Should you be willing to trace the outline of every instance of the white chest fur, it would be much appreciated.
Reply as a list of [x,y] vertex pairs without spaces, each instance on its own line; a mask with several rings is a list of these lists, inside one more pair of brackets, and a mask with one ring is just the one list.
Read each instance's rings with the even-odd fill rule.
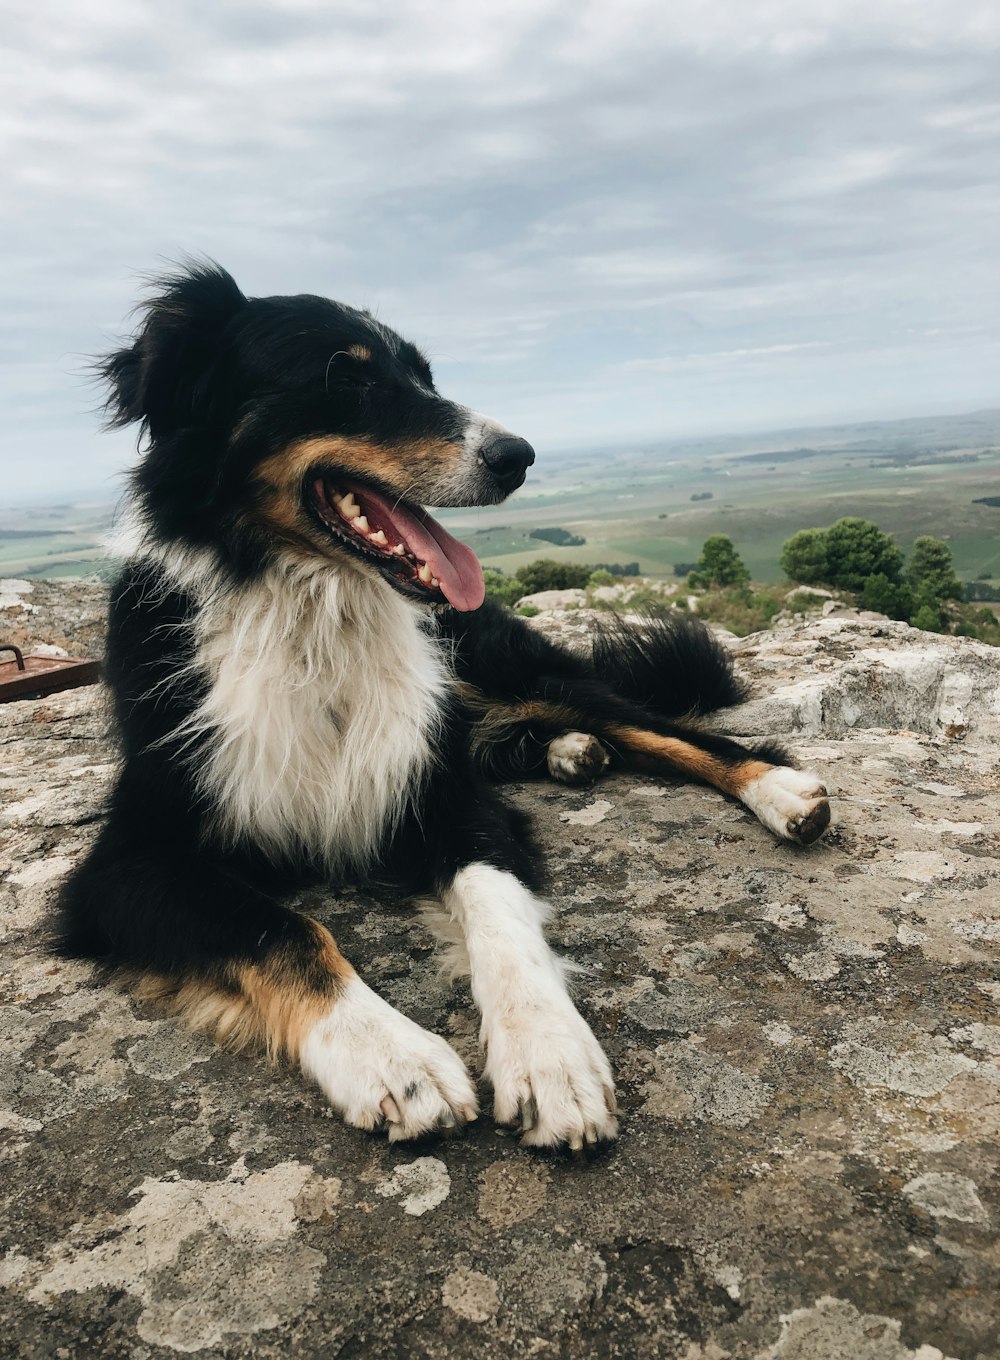
[[305,852],[332,868],[368,861],[397,822],[430,761],[432,740],[449,671],[442,645],[424,626],[420,613],[380,580],[328,569],[314,574],[276,570],[246,590],[212,593],[202,600],[196,623],[197,668],[209,683],[208,693],[188,727],[208,738],[200,753],[199,783],[217,810],[217,827],[230,840],[245,838],[271,852]]

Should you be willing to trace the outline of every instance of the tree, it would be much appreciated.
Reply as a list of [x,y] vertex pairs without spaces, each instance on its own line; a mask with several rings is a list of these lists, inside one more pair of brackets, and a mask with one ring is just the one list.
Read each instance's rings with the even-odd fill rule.
[[923,535],[915,540],[907,575],[909,582],[920,601],[937,604],[945,600],[961,600],[964,596],[964,588],[954,572],[952,553],[944,541]]
[[737,552],[730,538],[723,534],[711,535],[704,541],[696,570],[689,578],[689,584],[694,586],[723,587],[742,585],[750,581],[750,573]]
[[584,588],[587,584],[592,570],[592,566],[570,563],[559,563],[551,559],[539,559],[518,569],[515,574],[518,581],[522,583],[521,595],[552,589]]
[[1000,602],[1000,586],[981,576],[974,582],[968,583],[965,588],[965,599],[969,601],[983,601]]
[[542,527],[529,531],[529,537],[549,542],[556,546],[580,546],[586,543],[585,538],[560,527]]
[[893,582],[883,573],[878,573],[866,579],[861,593],[860,602],[863,608],[885,614],[891,618],[907,622],[914,610],[914,598],[912,590],[904,583]]
[[882,573],[890,582],[897,583],[901,580],[904,556],[889,536],[873,522],[855,517],[846,517],[839,520],[826,531],[826,543],[828,584],[856,591],[862,591],[866,578]]
[[920,605],[910,622],[912,627],[925,631],[938,632],[944,632],[943,624],[940,612],[927,602]]
[[829,569],[827,554],[826,530],[813,528],[800,531],[784,543],[781,551],[780,566],[790,580],[807,585],[821,584],[827,582]]
[[626,563],[610,563],[599,562],[591,564],[589,571],[605,570],[616,576],[638,576],[640,572],[638,562]]

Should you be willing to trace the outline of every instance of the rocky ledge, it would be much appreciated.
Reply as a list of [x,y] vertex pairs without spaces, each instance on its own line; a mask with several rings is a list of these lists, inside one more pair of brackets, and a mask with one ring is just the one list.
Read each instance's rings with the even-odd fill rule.
[[[777,843],[738,806],[697,786],[622,775],[573,792],[544,782],[514,790],[548,843],[554,942],[580,962],[579,1004],[614,1061],[624,1113],[621,1141],[593,1164],[529,1154],[484,1116],[462,1139],[396,1147],[341,1127],[295,1073],[222,1053],[45,952],[51,896],[94,835],[112,764],[98,688],[0,707],[3,905],[0,911],[0,1260],[5,1356],[422,1356],[663,1357],[674,1360],[996,1360],[1000,1326],[998,1136],[1000,1132],[1000,897],[1000,650],[878,622],[831,617],[732,642],[755,693],[725,724],[738,734],[778,734],[825,776],[835,800],[837,828],[810,851]],[[319,894],[306,901],[385,995],[476,1063],[476,1026],[468,993],[441,980],[432,940],[406,903]],[[77,650],[99,633],[100,588],[38,585],[7,596],[0,631]],[[560,625],[584,637],[589,619],[577,610]]]

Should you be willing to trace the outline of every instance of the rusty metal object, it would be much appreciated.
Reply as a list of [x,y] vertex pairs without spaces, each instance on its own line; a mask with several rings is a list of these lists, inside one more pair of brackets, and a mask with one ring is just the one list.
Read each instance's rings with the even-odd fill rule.
[[29,655],[25,656],[19,648],[11,644],[0,644],[0,654],[10,652],[14,654],[14,661],[0,661],[0,703],[34,698],[63,690],[98,683],[101,671],[100,662],[93,660]]

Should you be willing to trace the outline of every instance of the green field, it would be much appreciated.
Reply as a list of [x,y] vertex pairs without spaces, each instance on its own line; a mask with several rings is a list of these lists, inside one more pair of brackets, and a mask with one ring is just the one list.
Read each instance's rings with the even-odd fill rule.
[[[450,528],[469,541],[485,563],[508,572],[541,556],[576,562],[638,562],[644,575],[671,575],[674,563],[694,561],[706,536],[724,532],[733,539],[756,580],[780,578],[778,561],[782,543],[800,528],[824,526],[847,514],[873,519],[907,551],[917,536],[927,534],[949,540],[960,576],[968,580],[988,571],[1000,579],[1000,508],[974,504],[975,499],[1000,493],[1000,411],[968,417],[891,423],[834,430],[794,431],[789,435],[567,456],[540,463],[526,486],[508,505],[489,510],[450,512],[444,517]],[[587,539],[583,547],[555,548],[526,537],[529,528],[555,525]]]
[[[988,571],[1000,581],[1000,508],[974,504],[979,497],[1000,495],[1000,409],[966,415],[793,431],[748,437],[731,437],[548,454],[543,449],[525,487],[507,504],[493,508],[442,512],[448,527],[471,544],[484,563],[509,572],[540,557],[579,562],[638,562],[643,574],[672,576],[675,563],[694,561],[706,536],[721,532],[731,536],[756,580],[778,579],[780,545],[798,529],[826,525],[846,514],[873,519],[906,550],[923,533],[948,540],[960,575],[968,580]],[[57,577],[90,573],[101,566],[100,541],[110,526],[112,507],[96,503],[3,510],[0,505],[0,575]],[[530,529],[560,527],[586,538],[584,546],[560,547],[528,537]]]
[[88,575],[106,568],[104,540],[112,524],[113,507],[106,503],[96,501],[12,509],[5,509],[0,502],[0,577],[37,577],[53,578]]

